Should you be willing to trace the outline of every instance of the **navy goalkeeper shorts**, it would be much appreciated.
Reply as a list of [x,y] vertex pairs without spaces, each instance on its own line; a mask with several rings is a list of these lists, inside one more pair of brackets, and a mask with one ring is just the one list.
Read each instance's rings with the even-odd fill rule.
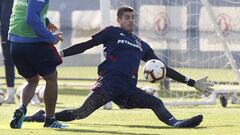
[[112,73],[108,73],[100,77],[92,89],[92,91],[98,92],[105,96],[108,101],[119,99],[119,97],[124,96],[122,95],[127,95],[133,92],[137,89],[135,85],[135,80],[132,80],[132,78],[124,75],[124,74],[117,72],[110,72]]

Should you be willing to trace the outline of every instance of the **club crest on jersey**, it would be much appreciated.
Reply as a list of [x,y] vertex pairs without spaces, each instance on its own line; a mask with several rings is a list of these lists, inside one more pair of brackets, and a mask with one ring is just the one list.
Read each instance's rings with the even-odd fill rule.
[[121,33],[120,34],[121,36],[125,36],[125,34]]
[[138,46],[141,47],[142,46],[140,41],[136,39],[135,41]]
[[[130,42],[126,40],[119,40],[118,39],[117,44],[126,44],[133,47],[137,48],[141,51],[142,51],[141,44],[139,45],[138,43],[136,44]],[[138,42],[139,42],[139,41],[138,40]]]

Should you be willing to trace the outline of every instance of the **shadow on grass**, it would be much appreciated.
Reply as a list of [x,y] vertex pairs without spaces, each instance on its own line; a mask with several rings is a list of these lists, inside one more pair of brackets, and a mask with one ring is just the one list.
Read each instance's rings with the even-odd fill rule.
[[208,126],[208,128],[215,128],[228,127],[233,127],[237,125],[214,125],[212,126]]
[[[112,124],[85,124],[75,123],[71,123],[71,124],[76,126],[76,125],[80,127],[89,126],[100,127],[104,127],[109,126],[109,127],[113,126],[115,127],[132,128],[138,128],[155,129],[170,129],[168,130],[173,129],[171,130],[188,129],[186,128],[174,128],[166,126],[157,126],[141,125],[128,125]],[[68,128],[66,129],[61,129],[62,132],[62,130],[65,131],[72,132],[89,133],[97,133],[95,134],[99,133],[114,134],[121,134],[136,135],[140,133],[132,133],[121,131],[122,132],[118,131],[102,131],[96,130],[80,129],[72,129]],[[148,133],[150,134],[145,133],[141,133],[141,135],[157,135],[159,134]],[[195,128],[194,129],[199,129],[208,128],[206,127],[197,127]],[[194,128],[190,128],[192,129]]]
[[115,124],[89,124],[83,123],[85,124],[79,123],[72,123],[72,124],[80,127],[84,126],[88,126],[103,127],[107,127],[105,126],[114,127],[120,127],[135,128],[140,128],[155,129],[172,129],[172,127],[164,126],[158,126],[144,125],[129,125]]
[[[229,106],[225,108],[223,106],[223,109],[233,109],[238,108],[239,110],[240,106],[240,105],[238,106]],[[235,103],[234,105],[236,105]],[[231,104],[230,103],[230,105],[231,105]]]
[[58,94],[61,95],[74,95],[85,96],[89,94],[89,90],[85,89],[59,89]]
[[[71,124],[79,127],[87,126],[102,127],[107,127],[105,126],[114,127],[118,127],[133,128],[139,128],[154,129],[189,129],[187,128],[175,128],[165,125],[167,126],[157,126],[151,125],[153,126],[149,125],[130,125],[114,124],[89,124],[83,123],[85,124],[81,123],[69,123],[71,126]],[[206,127],[197,127],[193,128],[188,128],[191,129],[199,129],[208,128]]]
[[[63,131],[74,132],[84,133],[82,134],[87,133],[85,134],[90,133],[94,133],[98,134],[102,133],[107,134],[119,134],[123,135],[121,134],[132,135],[139,135],[139,133],[131,133],[127,132],[113,131],[105,131],[95,130],[81,129],[59,129],[59,131]],[[141,133],[141,135],[160,135],[158,134],[153,134],[151,133],[147,134]]]

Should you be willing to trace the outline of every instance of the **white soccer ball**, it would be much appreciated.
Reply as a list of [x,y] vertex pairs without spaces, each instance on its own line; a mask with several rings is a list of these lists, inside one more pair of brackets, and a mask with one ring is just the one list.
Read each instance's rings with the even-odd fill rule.
[[[44,101],[43,98],[45,87],[45,86],[40,85],[39,87],[38,85],[35,91],[35,93],[32,99],[31,98],[31,103],[34,105],[40,104],[39,103]],[[17,90],[16,92],[16,96],[20,101],[21,94],[23,89],[27,84],[27,82],[26,82],[20,86]]]
[[4,101],[4,96],[5,98],[4,93],[1,89],[0,92],[0,104],[1,106]]
[[166,73],[166,67],[163,62],[160,62],[162,61],[156,59],[152,59],[152,60],[147,61],[144,66],[143,69],[143,74],[145,79],[152,83],[162,80],[164,77],[165,79]]
[[35,93],[39,99],[41,101],[39,102],[44,102],[44,98],[45,86],[38,86],[35,91]]

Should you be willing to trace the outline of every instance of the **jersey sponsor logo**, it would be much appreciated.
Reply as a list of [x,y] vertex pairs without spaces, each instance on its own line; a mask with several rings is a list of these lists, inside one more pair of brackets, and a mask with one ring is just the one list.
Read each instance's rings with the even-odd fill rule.
[[141,45],[135,44],[130,42],[126,40],[118,40],[117,43],[120,44],[126,44],[133,47],[138,48],[141,52],[142,50]]
[[37,1],[45,3],[45,0],[37,0]]

